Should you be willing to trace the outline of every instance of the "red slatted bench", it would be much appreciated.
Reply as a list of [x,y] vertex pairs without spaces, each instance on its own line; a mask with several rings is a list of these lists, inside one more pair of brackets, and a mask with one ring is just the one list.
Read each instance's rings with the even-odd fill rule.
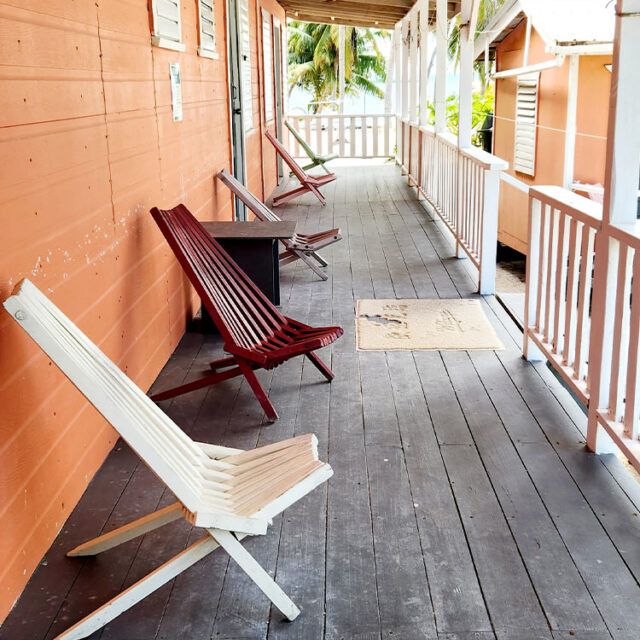
[[169,210],[151,209],[151,213],[223,338],[225,351],[231,355],[211,363],[212,372],[197,380],[154,395],[152,399],[160,401],[240,375],[244,375],[269,419],[276,420],[278,416],[254,373],[255,368],[271,369],[298,355],[306,355],[327,380],[331,381],[334,376],[329,367],[313,352],[332,343],[344,333],[341,327],[314,328],[282,315],[276,308],[209,234],[183,204]]

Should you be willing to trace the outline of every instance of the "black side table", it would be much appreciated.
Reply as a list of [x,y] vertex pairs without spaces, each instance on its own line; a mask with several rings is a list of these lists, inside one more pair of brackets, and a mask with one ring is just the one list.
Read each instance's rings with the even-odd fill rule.
[[[264,294],[276,305],[280,305],[279,270],[279,240],[293,237],[297,225],[295,221],[264,222],[256,220],[251,222],[201,222],[207,232],[221,244],[231,257],[247,274]],[[215,331],[215,327],[204,307],[201,308],[203,332]]]

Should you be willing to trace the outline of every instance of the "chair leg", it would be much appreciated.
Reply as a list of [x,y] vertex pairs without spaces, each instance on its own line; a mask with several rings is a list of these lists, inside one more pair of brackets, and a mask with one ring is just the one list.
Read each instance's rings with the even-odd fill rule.
[[220,546],[209,534],[202,538],[118,595],[84,618],[61,634],[57,636],[55,640],[79,640],[87,637],[130,608]]
[[324,281],[328,280],[328,276],[316,266],[312,260],[304,253],[300,251],[296,251],[298,258],[302,260],[310,269]]
[[278,419],[278,415],[276,411],[259,382],[250,363],[247,361],[237,357],[237,363],[263,409],[268,419],[272,422]]
[[210,369],[215,370],[232,366],[236,364],[235,358],[232,356],[213,361],[210,364]]
[[156,529],[183,517],[182,504],[178,502],[154,512],[82,544],[69,551],[66,555],[70,557],[85,556],[94,556]]
[[241,368],[235,367],[222,372],[214,372],[188,383],[179,386],[150,396],[153,401],[157,402],[171,398],[192,391],[232,378],[241,374]]
[[217,529],[208,529],[209,533],[219,544],[238,564],[260,589],[285,616],[288,620],[292,621],[299,615],[300,611],[297,607],[285,593],[236,538],[231,532]]
[[308,189],[318,198],[323,206],[326,205],[326,201],[324,197],[316,187],[312,185],[308,185]]
[[317,252],[313,251],[309,253],[312,257],[316,259],[321,266],[326,267],[328,266],[328,262],[321,257]]
[[335,375],[331,370],[324,362],[315,352],[311,351],[312,352],[307,353],[307,356],[314,365],[323,375],[330,383],[334,379]]
[[331,172],[332,171],[328,170],[323,161],[322,163],[320,163],[325,172],[329,175]]

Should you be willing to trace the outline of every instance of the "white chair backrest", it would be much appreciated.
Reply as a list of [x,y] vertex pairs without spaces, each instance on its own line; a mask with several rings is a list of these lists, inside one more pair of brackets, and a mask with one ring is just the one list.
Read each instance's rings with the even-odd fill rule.
[[24,279],[4,303],[4,307],[40,347],[119,433],[138,455],[190,511],[196,511],[201,501],[203,486],[202,474],[207,457],[201,449],[112,362],[28,279]]
[[282,220],[233,176],[225,170],[220,170],[218,177],[236,196],[248,206],[261,221],[268,222],[281,222]]

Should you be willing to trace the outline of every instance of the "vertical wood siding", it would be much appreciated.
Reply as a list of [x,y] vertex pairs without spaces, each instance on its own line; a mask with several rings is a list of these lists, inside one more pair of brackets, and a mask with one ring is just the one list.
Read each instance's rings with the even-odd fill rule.
[[[151,206],[169,207],[183,201],[200,219],[230,219],[231,201],[228,191],[214,179],[217,171],[230,165],[227,74],[224,1],[214,2],[218,60],[199,57],[197,1],[181,1],[182,39],[187,48],[183,54],[150,46],[150,11],[146,0],[0,0],[0,299],[6,298],[20,278],[29,277],[144,389],[149,386],[179,340],[197,301],[148,212]],[[3,311],[0,315],[0,553],[0,622],[4,618],[114,442],[114,432]],[[259,194],[275,187],[275,161],[269,155],[262,178],[260,129],[247,140],[249,186]],[[172,122],[169,62],[181,63],[184,122]],[[250,0],[254,123],[259,121],[256,0]],[[267,2],[269,10],[284,21],[284,11],[274,2]]]

